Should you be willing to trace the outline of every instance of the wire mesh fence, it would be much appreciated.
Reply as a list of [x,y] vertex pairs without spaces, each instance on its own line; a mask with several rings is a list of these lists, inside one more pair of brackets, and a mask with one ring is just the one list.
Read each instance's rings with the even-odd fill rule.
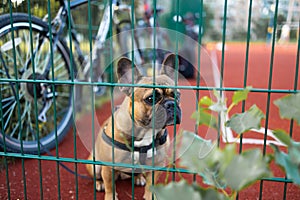
[[[143,188],[135,185],[137,172],[146,171],[151,173],[151,184],[156,178],[155,171],[163,172],[158,182],[175,181],[185,177],[192,182],[202,182],[200,176],[178,165],[180,157],[177,149],[180,144],[182,130],[188,130],[205,138],[216,141],[219,147],[227,142],[237,143],[240,153],[254,147],[261,149],[264,155],[271,151],[269,143],[281,144],[269,133],[275,128],[286,128],[293,139],[300,140],[299,129],[292,121],[281,120],[272,103],[278,97],[299,92],[299,55],[300,50],[299,27],[299,1],[273,1],[205,1],[201,0],[188,2],[176,0],[168,2],[158,0],[148,1],[92,1],[87,0],[9,1],[2,0],[0,11],[0,60],[1,104],[0,147],[1,167],[0,176],[1,182],[0,199],[55,199],[74,198],[79,199],[104,198],[104,192],[96,192],[104,187],[96,181],[99,177],[99,167],[111,167],[113,180],[118,179],[117,183],[112,182],[112,191],[117,190],[119,199],[142,199]],[[257,104],[266,114],[261,129],[240,137],[222,124],[228,116],[218,116],[216,130],[199,125],[189,117],[199,108],[199,100],[206,95],[214,98],[214,90],[224,99],[232,97],[233,93],[252,85],[248,99],[230,113],[243,112],[253,104]],[[257,198],[262,199],[300,199],[300,190],[275,166],[275,171],[272,178],[263,179],[238,195],[237,199]],[[169,90],[172,97],[172,121],[168,122],[162,117],[164,112],[157,114],[156,104],[164,103]],[[161,82],[160,72],[168,73],[163,66],[170,65],[166,56],[173,52],[177,58],[173,60],[172,83]],[[169,136],[169,151],[162,165],[155,160],[160,154],[155,142],[165,144],[166,132]],[[136,146],[140,132],[149,137],[146,150]],[[128,65],[129,74],[120,77],[121,65],[124,69]],[[133,128],[136,123],[147,123],[142,130]],[[89,165],[92,176],[88,176],[85,165]],[[120,62],[124,56],[133,62]],[[139,121],[141,115],[147,115],[147,120]],[[138,179],[138,185],[144,185],[144,179]],[[143,77],[148,76],[147,81],[139,82]],[[124,134],[121,130],[129,130],[129,135]],[[98,150],[104,157],[99,160]],[[140,156],[132,152],[138,149]],[[288,26],[289,33],[285,30],[284,25]],[[119,177],[118,171],[125,172]],[[100,146],[97,140],[103,140]],[[123,149],[129,149],[124,155]],[[164,121],[165,125],[158,127]]]

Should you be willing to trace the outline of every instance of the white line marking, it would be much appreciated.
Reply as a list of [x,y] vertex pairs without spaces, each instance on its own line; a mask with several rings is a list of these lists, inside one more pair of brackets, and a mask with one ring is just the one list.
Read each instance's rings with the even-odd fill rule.
[[[225,123],[229,118],[228,114],[224,115],[221,115],[221,122],[222,138],[223,142],[236,143],[240,143],[240,139],[234,137],[232,131],[229,127],[225,127]],[[217,54],[216,49],[221,52],[222,48],[221,50],[219,44],[215,49],[211,51],[212,68],[215,87],[218,88],[220,87],[220,75],[218,65]],[[267,129],[267,136],[272,138],[275,140],[266,140],[266,145],[270,145],[271,143],[280,146],[286,146],[278,140],[274,135],[270,129]],[[247,144],[264,145],[264,141],[263,139],[259,139],[243,137],[242,144]],[[251,131],[263,134],[264,135],[266,131],[263,127],[262,128],[258,130],[256,129],[252,129]],[[222,96],[222,100],[226,99],[225,98],[225,91]]]

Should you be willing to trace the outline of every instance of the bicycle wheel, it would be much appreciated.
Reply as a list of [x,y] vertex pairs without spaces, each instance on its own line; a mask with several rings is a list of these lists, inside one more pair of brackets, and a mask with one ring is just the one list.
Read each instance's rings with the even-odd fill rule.
[[30,153],[38,153],[39,147],[42,154],[53,148],[67,133],[72,121],[72,86],[62,82],[71,80],[71,63],[69,55],[69,50],[62,40],[57,41],[55,47],[49,38],[48,28],[48,24],[40,19],[32,17],[30,23],[28,14],[15,13],[11,16],[13,21],[11,25],[10,15],[4,15],[0,17],[0,71],[1,95],[0,114],[2,123],[0,125],[0,146],[5,147],[8,151]]

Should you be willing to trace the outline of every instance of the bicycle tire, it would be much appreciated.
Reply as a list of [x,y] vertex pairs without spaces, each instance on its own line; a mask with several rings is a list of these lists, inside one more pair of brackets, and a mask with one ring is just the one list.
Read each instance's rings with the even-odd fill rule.
[[[71,64],[69,49],[61,37],[58,39],[55,50],[53,50],[53,40],[50,40],[48,24],[39,18],[32,16],[30,22],[28,14],[18,13],[13,13],[0,16],[0,52],[1,56],[0,63],[1,102],[0,107],[0,111],[2,123],[0,125],[0,146],[7,151],[27,153],[33,154],[44,153],[57,146],[67,133],[70,128],[73,119],[72,110],[72,101],[73,90],[71,85],[62,83],[62,81],[70,81],[72,69],[76,76],[76,65],[71,69]],[[46,67],[51,61],[51,66],[48,79],[42,75]],[[33,81],[34,78],[50,81],[60,81],[61,83],[50,82],[42,85],[42,83]],[[45,102],[50,105],[44,115],[40,115],[45,108]],[[40,122],[39,116],[45,116],[47,120]],[[42,93],[49,95],[50,100],[45,98]],[[23,81],[23,79],[32,81],[30,82]],[[35,51],[39,45],[42,45]],[[14,80],[9,79],[14,78]]]

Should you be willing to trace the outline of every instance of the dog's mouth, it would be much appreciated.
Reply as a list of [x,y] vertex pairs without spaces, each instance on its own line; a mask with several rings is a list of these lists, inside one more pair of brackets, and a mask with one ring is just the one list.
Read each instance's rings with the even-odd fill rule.
[[[137,121],[140,125],[146,128],[151,128],[154,124],[155,128],[156,129],[162,129],[167,127],[165,126],[168,126],[181,123],[182,114],[181,113],[181,108],[173,101],[168,101],[168,103],[165,103],[161,105],[156,109],[155,113],[155,117],[151,116],[153,113],[152,114]],[[155,123],[153,124],[153,118],[155,121]]]
[[181,122],[181,110],[178,104],[172,100],[171,100],[164,102],[163,107],[165,108],[167,116],[166,121],[166,126],[168,126],[176,124],[180,124]]
[[175,107],[173,111],[167,112],[167,117],[166,126],[168,126],[176,124],[180,124],[181,122],[181,111],[180,107],[177,106],[175,110]]

